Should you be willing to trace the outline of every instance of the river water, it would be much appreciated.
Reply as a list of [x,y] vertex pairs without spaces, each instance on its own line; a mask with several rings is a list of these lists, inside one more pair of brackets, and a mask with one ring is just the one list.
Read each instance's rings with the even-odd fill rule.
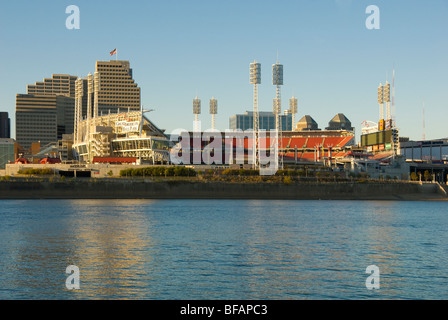
[[[448,209],[447,202],[340,201],[169,200],[0,200],[0,299],[149,299],[153,300],[272,299],[448,299]],[[80,290],[66,289],[66,267],[73,264],[79,268]],[[366,267],[376,265],[379,270],[379,289],[368,290],[366,286]]]

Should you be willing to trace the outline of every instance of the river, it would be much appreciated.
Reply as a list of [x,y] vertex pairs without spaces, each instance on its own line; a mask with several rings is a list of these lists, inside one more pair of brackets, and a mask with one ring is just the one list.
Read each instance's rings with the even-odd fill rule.
[[[2,200],[0,206],[0,299],[146,299],[157,300],[212,299],[293,299],[448,299],[447,273],[448,257],[448,207],[446,202],[344,201],[198,200]],[[66,268],[71,265],[79,267],[79,290],[69,290],[66,286]],[[379,268],[379,289],[369,290],[366,286],[366,268],[373,265]]]

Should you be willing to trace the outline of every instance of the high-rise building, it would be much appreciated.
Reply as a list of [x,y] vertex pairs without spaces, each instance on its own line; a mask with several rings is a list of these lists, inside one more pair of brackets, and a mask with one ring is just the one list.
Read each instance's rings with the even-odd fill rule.
[[55,74],[48,78],[27,87],[27,94],[16,94],[16,141],[26,149],[29,149],[34,142],[40,142],[42,146],[51,143],[55,143],[65,134],[73,133],[74,120],[75,86],[76,76]]
[[10,138],[10,120],[7,112],[0,112],[0,138]]
[[[229,129],[235,130],[239,129],[242,130],[246,130],[253,129],[253,112],[247,110],[245,114],[237,114],[230,117],[229,122]],[[276,130],[276,120],[274,112],[259,112],[259,130]],[[283,115],[279,115],[280,121],[280,127],[282,131],[290,131],[292,124],[292,116],[289,112]]]
[[98,109],[99,114],[109,112],[114,113],[118,112],[118,108],[126,109],[130,109],[131,111],[140,110],[141,102],[141,91],[137,84],[133,79],[133,73],[129,61],[117,60],[112,60],[108,61],[96,61],[96,73],[100,74],[96,81],[99,80]]
[[[16,94],[16,141],[26,149],[30,148],[32,143],[40,141],[42,146],[49,143],[55,143],[62,138],[62,134],[74,134],[76,84],[77,76],[57,74],[53,74],[51,78],[48,78],[27,87],[27,94]],[[87,79],[82,79],[84,89],[82,96],[82,108],[80,112],[81,119],[88,116],[87,109],[90,105],[90,116],[96,116],[93,111],[100,113],[117,113],[119,108],[123,110],[140,110],[141,98],[140,89],[132,78],[132,72],[129,61],[112,60],[110,61],[97,61],[94,77],[94,90],[98,92],[96,101],[93,94],[89,100]]]
[[47,78],[40,82],[37,82],[33,85],[27,85],[27,93],[37,95],[61,95],[74,98],[75,94],[75,82],[77,78],[76,76],[68,75],[57,74],[53,74],[51,78]]

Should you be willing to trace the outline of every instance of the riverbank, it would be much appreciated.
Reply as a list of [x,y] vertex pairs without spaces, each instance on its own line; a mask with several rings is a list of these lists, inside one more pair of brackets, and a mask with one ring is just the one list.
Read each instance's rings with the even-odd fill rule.
[[429,183],[422,184],[403,182],[303,182],[283,183],[255,183],[215,182],[194,180],[158,179],[75,179],[66,181],[46,179],[29,179],[25,181],[12,180],[0,182],[0,199],[141,199],[253,199],[260,200],[264,199],[275,200],[393,200],[416,201],[447,201],[447,197],[437,184]]

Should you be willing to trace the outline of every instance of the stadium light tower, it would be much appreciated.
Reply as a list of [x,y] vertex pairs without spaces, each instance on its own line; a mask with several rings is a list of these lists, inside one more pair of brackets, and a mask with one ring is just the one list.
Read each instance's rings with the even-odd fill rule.
[[215,116],[217,113],[218,108],[218,104],[217,100],[213,97],[214,98],[210,99],[210,112],[212,119],[211,121],[212,129],[215,129]]
[[253,150],[253,165],[255,169],[258,169],[260,165],[259,156],[259,113],[258,90],[258,84],[261,84],[261,64],[255,60],[253,63],[250,63],[250,83],[254,85],[253,94],[253,140],[254,145]]
[[378,95],[379,113],[379,131],[385,130],[384,129],[384,88],[381,82],[378,88]]
[[295,114],[299,113],[298,112],[298,102],[297,98],[293,96],[289,101],[289,110],[292,116],[292,126],[291,131],[295,130],[294,129],[295,121]]
[[386,83],[386,85],[384,87],[384,100],[386,103],[386,122],[385,129],[390,129],[391,127],[391,113],[390,104],[391,100],[390,89],[390,85],[387,80]]
[[273,102],[273,111],[275,115],[276,119],[276,130],[281,131],[280,121],[279,120],[279,116],[281,112],[281,97],[280,86],[283,85],[283,65],[279,64],[277,60],[277,63],[272,65],[272,82],[276,87],[276,97]]
[[[276,129],[279,138],[282,143],[282,127],[280,122],[281,104],[281,95],[280,86],[283,85],[283,65],[279,64],[278,60],[277,58],[277,63],[272,65],[272,82],[275,87],[276,85],[276,97],[273,101],[273,111],[275,116],[276,122]],[[283,167],[283,161],[281,160],[281,167]],[[282,149],[281,142],[280,144],[281,151]]]
[[194,130],[195,132],[199,131],[199,114],[201,114],[201,100],[196,96],[194,100],[193,98],[193,113],[195,117],[194,124]]

